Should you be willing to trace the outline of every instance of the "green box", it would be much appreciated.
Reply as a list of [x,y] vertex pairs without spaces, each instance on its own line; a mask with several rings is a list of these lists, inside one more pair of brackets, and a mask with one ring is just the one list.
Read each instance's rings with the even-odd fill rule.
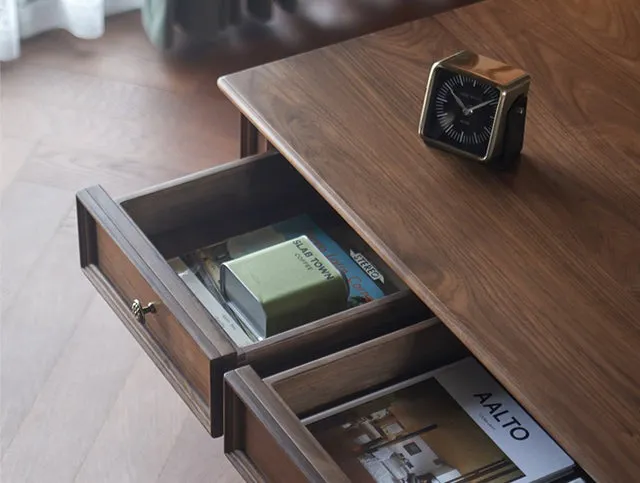
[[306,236],[301,236],[224,263],[221,267],[220,280],[222,293],[231,307],[254,331],[258,337],[265,338],[346,309],[349,291],[348,285],[342,274],[320,251]]

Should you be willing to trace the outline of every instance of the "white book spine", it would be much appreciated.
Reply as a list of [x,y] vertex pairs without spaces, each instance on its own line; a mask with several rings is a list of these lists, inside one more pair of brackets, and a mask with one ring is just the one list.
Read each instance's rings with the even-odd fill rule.
[[169,259],[169,264],[185,283],[203,305],[212,315],[237,346],[246,346],[255,342],[249,336],[213,295],[180,258]]

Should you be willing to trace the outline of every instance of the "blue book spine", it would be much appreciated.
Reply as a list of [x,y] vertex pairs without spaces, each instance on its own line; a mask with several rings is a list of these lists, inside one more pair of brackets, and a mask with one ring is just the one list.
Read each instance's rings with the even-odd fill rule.
[[287,239],[293,239],[305,233],[316,247],[333,263],[335,267],[343,273],[349,284],[349,298],[353,300],[363,299],[368,301],[384,297],[384,292],[344,250],[307,215],[302,215],[274,224],[273,228],[280,233]]

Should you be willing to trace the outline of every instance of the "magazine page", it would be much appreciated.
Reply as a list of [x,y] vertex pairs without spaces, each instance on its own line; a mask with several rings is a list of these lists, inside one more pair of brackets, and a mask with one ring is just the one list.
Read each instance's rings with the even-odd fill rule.
[[[573,466],[573,462],[530,418],[473,358],[374,393],[311,417],[304,421],[312,433],[352,480],[364,483],[508,483],[512,482],[525,483],[549,481],[552,475],[564,473]],[[517,425],[502,419],[502,425],[491,422],[485,413],[492,409],[499,419],[508,415],[521,423]],[[496,437],[499,431],[516,434],[519,439]],[[502,404],[490,408],[480,402],[484,398],[485,404]],[[487,394],[494,398],[490,403]]]

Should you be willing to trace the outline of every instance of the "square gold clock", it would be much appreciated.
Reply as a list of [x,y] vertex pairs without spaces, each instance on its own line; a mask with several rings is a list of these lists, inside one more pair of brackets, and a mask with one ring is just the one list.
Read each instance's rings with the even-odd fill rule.
[[433,64],[428,81],[419,126],[419,133],[427,144],[442,149],[470,158],[498,169],[508,169],[514,165],[522,151],[530,76],[523,70],[468,51],[462,51]]

